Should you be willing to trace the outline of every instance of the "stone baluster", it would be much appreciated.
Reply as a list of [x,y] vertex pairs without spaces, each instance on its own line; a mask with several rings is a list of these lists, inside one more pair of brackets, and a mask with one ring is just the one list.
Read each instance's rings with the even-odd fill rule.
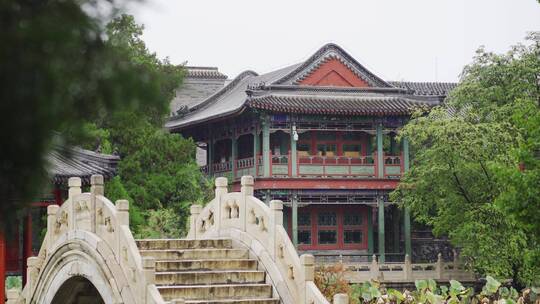
[[270,200],[271,223],[270,238],[272,244],[269,247],[269,253],[271,257],[274,261],[278,260],[277,254],[278,250],[277,246],[279,246],[277,239],[277,226],[283,226],[283,202],[280,200]]
[[379,276],[379,265],[377,260],[377,256],[374,254],[372,257],[372,261],[370,267],[370,278],[374,280],[377,280]]
[[241,181],[241,193],[245,196],[253,196],[254,192],[254,187],[253,189],[254,182],[254,178],[251,176],[242,176]]
[[117,200],[115,203],[117,214],[116,219],[117,217],[117,225],[125,225],[129,226],[129,201],[127,200]]
[[97,219],[97,210],[102,210],[103,207],[101,201],[96,200],[96,196],[104,196],[104,179],[102,175],[92,175],[90,179],[91,188],[90,186],[91,199],[89,208],[91,211],[91,229],[94,233],[97,231],[96,228],[98,226]]
[[46,246],[45,250],[46,250],[50,249],[53,245],[53,244],[56,239],[56,226],[57,214],[60,207],[57,205],[49,205],[47,208],[47,235]]
[[155,272],[156,262],[155,258],[151,257],[143,257],[142,259],[143,275],[144,275],[146,284],[154,284],[155,282]]
[[27,291],[28,294],[32,294],[34,287],[35,289],[37,277],[39,273],[40,261],[41,263],[40,258],[36,257],[29,257],[27,260],[27,281],[26,285]]
[[221,230],[221,225],[222,213],[223,203],[225,202],[224,197],[228,192],[228,183],[227,178],[223,177],[219,177],[215,179],[215,192],[216,206],[214,212],[214,224],[216,228],[216,231],[219,237]]
[[349,298],[347,294],[341,293],[339,294],[335,294],[333,298],[333,304],[348,304],[349,302]]
[[81,194],[82,192],[81,187],[82,183],[80,178],[78,177],[72,177],[68,179],[68,198],[70,201],[70,203],[68,215],[68,225],[69,229],[75,229],[76,225],[75,214],[76,203],[75,205],[74,200],[76,196]]
[[412,265],[410,256],[407,254],[405,255],[404,264],[404,270],[403,268],[404,275],[404,279],[407,281],[411,281],[412,279]]
[[[146,284],[146,286],[142,285],[145,287],[149,286],[147,285],[155,284],[155,275],[156,263],[155,258],[151,257],[142,257],[142,274],[144,278],[144,284]],[[148,288],[143,288],[138,292],[140,292],[143,299],[148,297]]]
[[314,256],[310,254],[304,254],[300,256],[300,262],[303,273],[304,278],[299,287],[300,303],[307,304],[307,282],[314,281],[315,271]]
[[441,280],[443,275],[443,264],[442,255],[440,252],[437,256],[437,260],[435,268],[436,272],[436,279]]
[[251,176],[241,176],[241,191],[242,197],[239,208],[239,218],[242,225],[241,230],[246,232],[247,223],[248,219],[248,207],[247,205],[250,198],[253,197],[254,191],[254,178]]
[[92,195],[104,195],[104,179],[102,175],[92,175],[90,181],[91,179],[91,184],[90,191]]
[[68,198],[71,199],[75,196],[81,194],[82,192],[81,188],[82,184],[81,179],[78,177],[72,177],[68,179],[68,188],[69,186],[68,193]]
[[189,233],[187,237],[190,239],[197,239],[197,220],[202,210],[202,206],[198,205],[191,205],[190,210],[190,228]]
[[17,304],[20,296],[20,291],[16,289],[10,289],[6,291],[6,304]]

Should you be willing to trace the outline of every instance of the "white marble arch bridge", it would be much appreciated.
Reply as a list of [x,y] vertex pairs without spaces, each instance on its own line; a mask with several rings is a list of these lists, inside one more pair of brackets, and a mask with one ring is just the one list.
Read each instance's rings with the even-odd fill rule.
[[[91,177],[90,192],[82,193],[80,178],[69,178],[69,197],[61,206],[55,205],[49,206],[47,210],[47,232],[38,256],[29,258],[27,272],[28,281],[22,292],[8,291],[8,304],[42,303],[67,304],[102,303],[150,304],[181,303],[240,303],[329,304],[314,284],[314,259],[310,254],[299,257],[282,224],[282,201],[272,201],[269,207],[253,196],[253,177],[243,176],[241,192],[228,193],[226,178],[216,178],[215,198],[203,208],[197,205],[191,206],[190,229],[187,240],[135,240],[129,228],[129,205],[127,200],[118,200],[114,204],[104,196],[103,176],[96,175]],[[347,304],[348,300],[346,295],[336,295],[332,303]],[[206,263],[211,263],[212,267],[202,267]],[[214,272],[213,268],[224,268]]]

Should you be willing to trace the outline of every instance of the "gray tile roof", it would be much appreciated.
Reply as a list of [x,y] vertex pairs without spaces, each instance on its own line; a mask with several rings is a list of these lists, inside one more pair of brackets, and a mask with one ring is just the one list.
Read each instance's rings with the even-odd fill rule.
[[418,82],[396,81],[390,81],[389,83],[396,87],[403,88],[409,90],[412,94],[417,95],[434,95],[445,96],[453,89],[457,86],[457,83],[447,82]]
[[117,165],[120,159],[118,156],[98,153],[75,147],[65,148],[67,147],[57,147],[47,154],[48,165],[48,171],[49,175],[55,184],[66,184],[69,177],[80,177],[84,184],[89,184],[91,175],[98,174],[102,175],[106,178],[110,178],[115,174]]
[[251,107],[279,112],[318,114],[353,115],[399,115],[410,114],[412,109],[416,106],[427,105],[431,104],[400,97],[346,97],[324,96],[291,96],[269,95],[262,97],[257,97],[252,99],[248,102]]
[[[456,84],[446,83],[386,82],[366,69],[340,47],[334,44],[327,44],[306,61],[268,73],[260,75],[251,71],[243,72],[224,87],[204,100],[192,104],[181,113],[172,117],[166,122],[165,127],[172,131],[239,113],[248,107],[260,108],[274,111],[311,113],[327,111],[345,114],[372,114],[385,112],[389,114],[397,113],[402,114],[409,113],[411,108],[421,104],[432,105],[440,103],[446,95]],[[298,85],[300,81],[309,75],[329,58],[337,58],[359,77],[363,79],[371,85],[367,88],[329,87]]]
[[223,74],[219,72],[217,67],[209,67],[189,66],[184,66],[185,70],[186,68],[186,73],[185,77],[188,78],[192,78],[215,79],[223,79],[223,80],[228,78],[227,75]]

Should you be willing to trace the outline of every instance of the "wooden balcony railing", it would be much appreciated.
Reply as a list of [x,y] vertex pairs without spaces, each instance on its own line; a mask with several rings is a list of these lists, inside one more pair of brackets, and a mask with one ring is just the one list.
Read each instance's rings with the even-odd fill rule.
[[[377,178],[379,173],[376,152],[372,155],[356,157],[340,156],[313,156],[297,155],[296,173],[298,177],[346,177]],[[255,157],[251,157],[212,164],[213,173],[217,176],[224,176],[227,174],[239,178],[243,175],[264,176],[263,163],[263,155],[258,155]],[[291,177],[293,173],[292,163],[290,154],[284,155],[274,155],[270,154],[270,176],[279,177]],[[383,155],[383,163],[382,178],[389,179],[400,178],[404,172],[403,159],[403,155]],[[208,174],[208,166],[205,166],[200,168],[203,173]]]

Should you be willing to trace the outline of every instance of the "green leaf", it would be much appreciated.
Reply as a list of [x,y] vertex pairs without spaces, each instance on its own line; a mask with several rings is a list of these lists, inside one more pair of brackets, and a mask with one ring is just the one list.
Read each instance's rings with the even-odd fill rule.
[[484,287],[487,295],[491,295],[497,292],[498,289],[501,284],[501,283],[497,281],[497,280],[490,276],[487,276],[486,279],[487,281]]
[[426,280],[415,280],[415,285],[418,291],[423,291],[427,289],[428,288],[428,284]]

